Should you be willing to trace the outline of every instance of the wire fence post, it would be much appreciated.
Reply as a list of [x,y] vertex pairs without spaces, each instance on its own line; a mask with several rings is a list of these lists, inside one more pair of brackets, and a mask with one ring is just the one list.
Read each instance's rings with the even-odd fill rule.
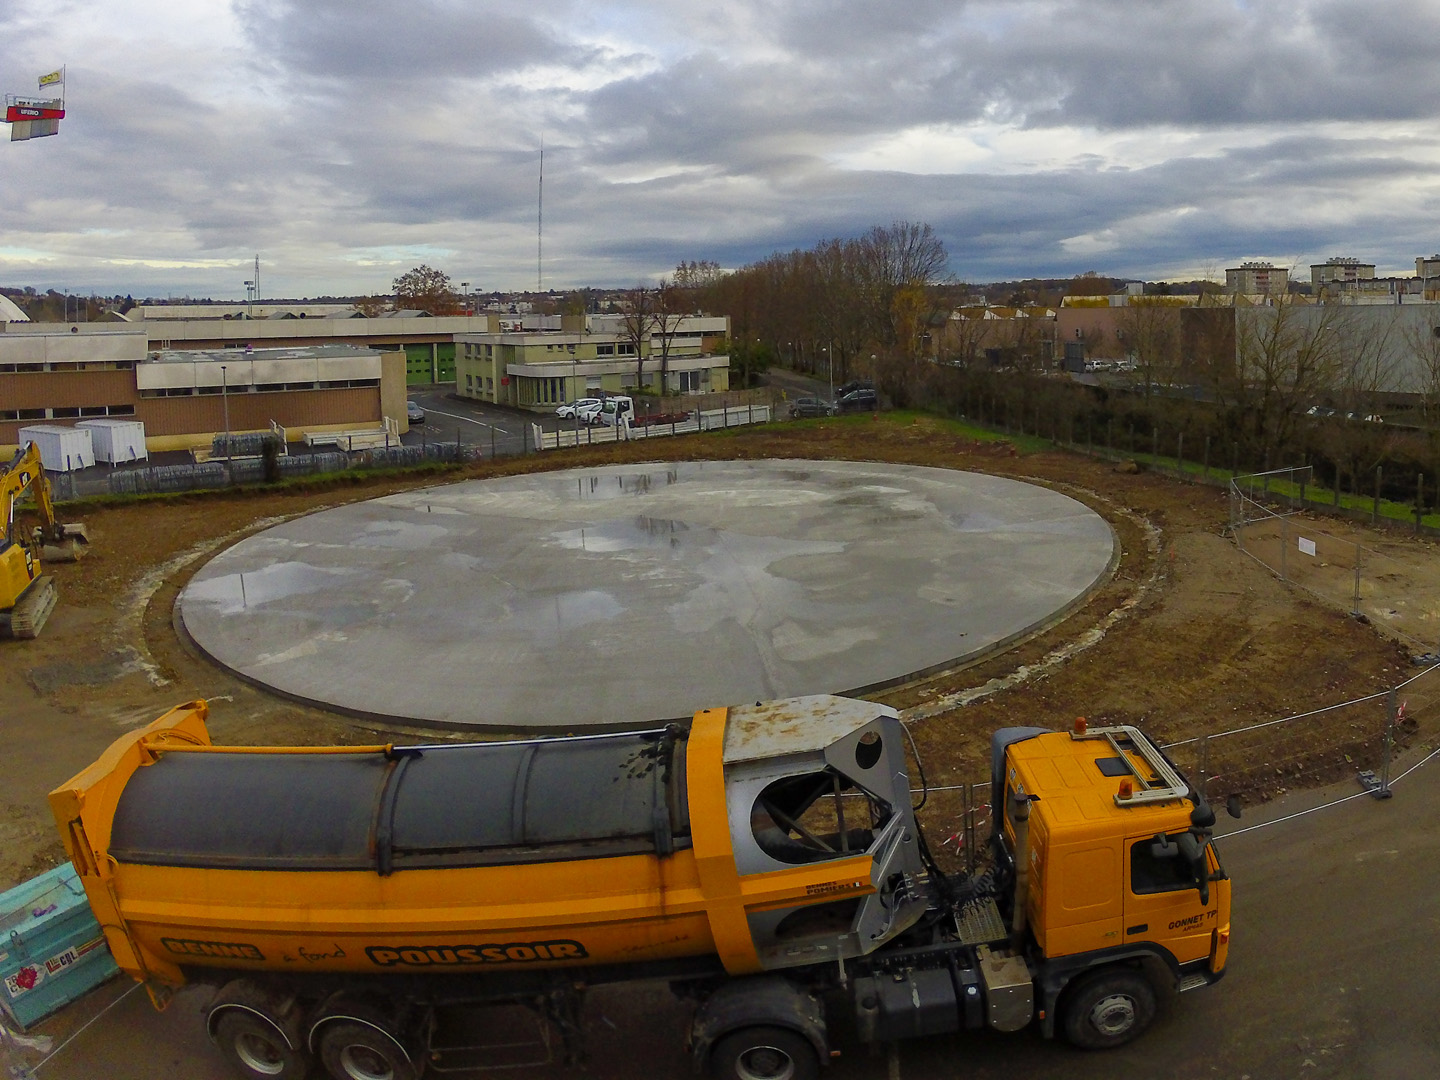
[[1202,799],[1206,799],[1209,779],[1210,779],[1210,752],[1209,745],[1211,736],[1207,734],[1200,738],[1198,749],[1197,771],[1199,780],[1199,793]]
[[965,849],[965,857],[967,873],[973,875],[975,868],[974,835],[974,784],[966,783],[963,789],[962,838]]
[[1360,543],[1356,540],[1355,545],[1354,576],[1353,589],[1352,615],[1358,618],[1361,614],[1360,602],[1361,592],[1361,554],[1362,548]]
[[1288,517],[1281,517],[1280,522],[1281,529],[1280,546],[1280,561],[1279,573],[1282,581],[1288,581],[1287,567],[1288,549]]
[[1379,784],[1373,794],[1376,799],[1383,799],[1391,797],[1390,776],[1394,739],[1394,731],[1398,713],[1398,689],[1392,688],[1387,696],[1386,703],[1386,723]]

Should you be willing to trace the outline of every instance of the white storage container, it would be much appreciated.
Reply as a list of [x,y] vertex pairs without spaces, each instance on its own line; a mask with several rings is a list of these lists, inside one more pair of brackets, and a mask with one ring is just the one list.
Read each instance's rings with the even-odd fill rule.
[[91,431],[94,456],[96,460],[115,464],[148,459],[143,422],[116,418],[96,418],[79,421],[77,427]]
[[44,469],[55,472],[69,472],[95,465],[95,459],[91,433],[88,429],[53,425],[35,425],[21,428],[18,433],[18,442],[22,447],[29,442],[34,442],[38,447]]

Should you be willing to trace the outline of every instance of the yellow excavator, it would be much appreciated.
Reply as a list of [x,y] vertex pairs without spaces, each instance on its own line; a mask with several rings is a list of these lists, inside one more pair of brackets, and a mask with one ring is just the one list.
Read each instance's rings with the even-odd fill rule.
[[[57,521],[50,487],[37,446],[29,442],[0,471],[0,511],[4,512],[4,532],[0,539],[0,637],[35,639],[57,602],[58,592],[53,577],[41,572],[41,562],[65,562],[77,560],[89,537],[82,524],[62,524]],[[42,521],[28,538],[19,534],[15,520],[17,502],[28,490],[32,495]]]

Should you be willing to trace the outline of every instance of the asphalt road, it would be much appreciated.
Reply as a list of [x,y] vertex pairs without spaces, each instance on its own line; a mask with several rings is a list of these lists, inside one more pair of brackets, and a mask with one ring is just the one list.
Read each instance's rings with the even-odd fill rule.
[[[426,410],[423,424],[412,424],[402,441],[408,445],[439,441],[452,442],[458,439],[462,444],[481,447],[482,453],[506,456],[526,452],[533,444],[526,431],[535,418],[519,411],[466,401],[453,396],[453,387],[442,385],[412,388],[406,396]],[[554,418],[547,418],[553,426]]]
[[412,388],[406,396],[426,410],[425,422],[413,425],[401,441],[407,445],[416,445],[428,441],[454,442],[458,439],[462,444],[479,447],[483,454],[506,456],[532,451],[535,445],[531,429],[536,423],[545,431],[579,429],[583,441],[587,426],[573,420],[565,421],[548,414],[538,414],[475,402],[457,397],[452,387],[444,384]]
[[[1220,847],[1235,888],[1229,975],[1215,987],[1165,1001],[1154,1027],[1134,1045],[1092,1054],[1040,1039],[1033,1031],[1009,1036],[987,1033],[916,1040],[874,1057],[838,1029],[841,1056],[828,1072],[832,1080],[937,1080],[953,1078],[1047,1080],[1313,1078],[1404,1080],[1440,1075],[1440,905],[1435,896],[1440,854],[1440,758],[1397,783],[1395,798],[1382,802],[1366,797],[1230,837]],[[163,1013],[154,1012],[143,993],[119,980],[91,994],[40,1027],[56,1037],[57,1050],[37,1071],[42,1080],[148,1080],[160,1076],[220,1080],[230,1075],[204,1035],[201,1013],[206,994],[187,990]],[[597,989],[586,1002],[591,1059],[586,1075],[598,1080],[632,1080],[641,1070],[651,1080],[682,1080],[693,1075],[681,1046],[687,1011],[661,985]],[[1359,790],[1352,786],[1288,797],[1233,827],[1247,828]],[[552,1065],[518,1072],[519,1076],[550,1080],[577,1074]]]

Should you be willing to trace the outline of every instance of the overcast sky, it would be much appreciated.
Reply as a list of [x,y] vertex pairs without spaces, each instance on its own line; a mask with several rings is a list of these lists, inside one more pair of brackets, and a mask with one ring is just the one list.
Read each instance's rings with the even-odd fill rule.
[[727,267],[900,219],[930,223],[945,242],[954,276],[971,281],[1098,272],[1153,279],[1217,275],[1246,258],[1292,266],[1348,254],[1400,273],[1440,247],[1440,4],[1377,5],[1348,0],[784,0],[528,0],[0,0],[0,90],[34,95],[38,75],[67,64],[67,114],[58,137],[0,144],[0,285],[241,299],[257,252],[266,297],[387,292],[395,276],[423,261],[483,290],[536,286],[537,184],[544,140],[544,287],[625,286],[669,272],[679,260],[712,259]]

